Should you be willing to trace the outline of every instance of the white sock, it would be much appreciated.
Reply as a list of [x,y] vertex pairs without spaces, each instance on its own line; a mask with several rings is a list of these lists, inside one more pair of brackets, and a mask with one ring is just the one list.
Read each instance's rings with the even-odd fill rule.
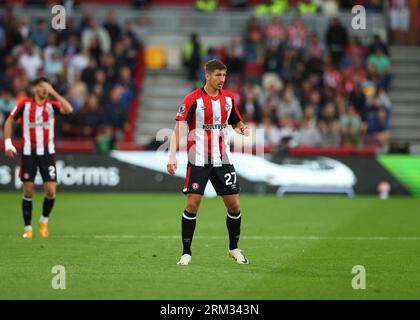
[[40,221],[40,222],[44,223],[48,223],[48,217],[41,216]]
[[32,230],[32,226],[30,224],[29,226],[25,226],[24,231],[27,231]]

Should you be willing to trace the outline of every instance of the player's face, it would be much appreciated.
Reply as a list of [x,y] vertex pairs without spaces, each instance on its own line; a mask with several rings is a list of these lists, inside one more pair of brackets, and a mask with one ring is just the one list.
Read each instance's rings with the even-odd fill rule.
[[34,92],[35,96],[36,96],[41,99],[46,99],[48,95],[48,93],[47,89],[43,86],[43,81],[35,86],[34,87]]
[[216,90],[221,90],[224,84],[226,77],[226,70],[216,70],[211,73],[206,73],[206,81]]

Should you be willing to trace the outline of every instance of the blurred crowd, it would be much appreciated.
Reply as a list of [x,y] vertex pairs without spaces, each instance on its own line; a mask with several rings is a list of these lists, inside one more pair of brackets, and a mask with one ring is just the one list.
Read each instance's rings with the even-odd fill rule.
[[29,20],[27,16],[16,16],[9,6],[0,18],[0,125],[20,100],[30,95],[28,89],[32,80],[41,75],[48,77],[56,89],[69,100],[75,111],[71,116],[57,118],[57,135],[65,137],[82,137],[94,139],[100,148],[108,150],[125,128],[130,104],[136,93],[136,88],[133,73],[138,63],[138,52],[141,44],[134,32],[134,21],[128,20],[123,26],[118,23],[114,12],[110,11],[101,22],[97,21],[91,9],[85,9],[79,22],[73,17],[67,17],[66,29],[59,31],[52,30],[49,22],[44,19]]
[[[368,44],[363,44],[357,36],[351,36],[337,17],[332,18],[324,36],[310,31],[301,18],[297,15],[288,25],[282,22],[281,17],[275,16],[265,25],[256,17],[250,18],[242,38],[234,41],[227,47],[209,49],[198,57],[203,61],[213,58],[218,58],[226,62],[229,74],[225,88],[237,94],[236,100],[244,119],[253,127],[265,129],[265,144],[279,147],[298,146],[331,147],[352,146],[356,147],[374,146],[381,150],[386,150],[390,137],[389,133],[392,105],[389,95],[392,79],[391,65],[387,44],[376,34]],[[202,48],[200,40],[194,35],[195,47]],[[199,70],[194,76],[203,82],[203,76]]]

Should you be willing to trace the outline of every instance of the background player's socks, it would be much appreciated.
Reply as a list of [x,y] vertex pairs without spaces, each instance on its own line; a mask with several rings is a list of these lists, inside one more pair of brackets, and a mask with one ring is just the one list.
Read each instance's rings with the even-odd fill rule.
[[46,218],[46,221],[45,221],[40,220],[45,223],[49,222],[48,221],[48,218],[51,212],[54,205],[55,199],[55,198],[50,199],[45,197],[44,200],[43,205],[43,209],[42,218]]
[[238,243],[240,234],[241,216],[241,212],[235,213],[228,212],[227,214],[227,218],[226,223],[229,235],[229,250],[232,250],[238,248]]
[[184,210],[184,212],[182,216],[182,234],[183,250],[183,254],[187,254],[191,255],[191,245],[195,228],[196,224],[196,213],[189,213],[188,211]]
[[32,212],[32,198],[23,197],[22,202],[22,210],[24,222],[25,226],[31,226]]

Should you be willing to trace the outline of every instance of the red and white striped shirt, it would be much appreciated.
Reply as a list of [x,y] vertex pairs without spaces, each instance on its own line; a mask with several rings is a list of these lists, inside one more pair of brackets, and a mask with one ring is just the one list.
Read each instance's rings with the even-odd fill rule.
[[55,152],[54,138],[55,120],[55,115],[59,112],[61,105],[55,101],[47,101],[42,104],[37,104],[32,98],[28,98],[19,103],[10,114],[16,122],[21,117],[22,123],[23,155],[37,155],[54,154]]
[[241,121],[241,118],[232,94],[222,89],[216,97],[210,97],[202,87],[192,92],[185,97],[182,104],[179,108],[176,118],[177,121],[187,121],[189,130],[187,146],[189,162],[197,166],[203,166],[210,163],[214,166],[220,166],[223,164],[231,164],[231,158],[229,146],[229,138],[228,125],[234,125]]

